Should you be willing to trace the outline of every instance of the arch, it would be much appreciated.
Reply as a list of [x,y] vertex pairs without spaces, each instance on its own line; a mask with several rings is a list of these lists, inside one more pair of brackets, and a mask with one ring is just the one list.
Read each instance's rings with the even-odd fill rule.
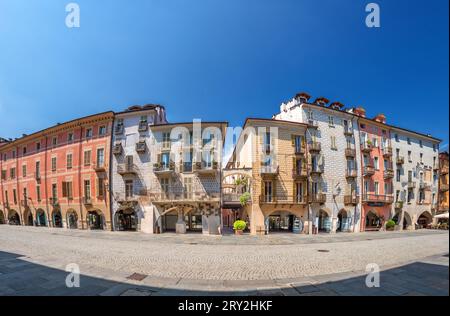
[[52,213],[52,227],[58,228],[62,228],[63,227],[63,223],[62,216],[60,209],[54,209]]
[[0,210],[0,225],[5,224],[5,218],[4,214],[2,210]]
[[421,213],[417,220],[417,224],[419,229],[423,228],[427,228],[432,222],[433,218],[430,212],[428,211],[423,211],[425,212]]
[[104,217],[101,211],[99,210],[89,210],[87,214],[87,221],[88,229],[93,230],[103,230],[104,228]]
[[137,214],[135,210],[131,208],[127,208],[127,209],[117,211],[115,215],[116,226],[118,231],[137,231],[138,222],[138,218]]
[[318,222],[317,220],[318,230],[320,232],[327,232],[327,233],[331,232],[332,221],[331,214],[325,207],[324,209],[320,209],[317,215]]
[[30,209],[28,208],[27,207],[24,211],[23,217],[24,221],[24,225],[27,226],[34,226],[34,222],[33,215]]
[[8,221],[9,225],[21,225],[21,221],[20,216],[16,210],[12,209],[8,211]]
[[412,226],[412,221],[411,217],[407,211],[404,211],[403,216],[403,223],[399,223],[401,215],[401,211],[399,210],[398,209],[392,219],[396,224],[397,225],[402,225],[402,229],[406,230]]
[[66,218],[67,228],[72,229],[77,229],[78,227],[78,215],[74,209],[69,209],[66,213]]
[[304,227],[304,223],[300,216],[289,210],[280,209],[278,210],[272,210],[266,214],[265,219],[265,223],[266,229],[269,233],[272,232],[282,232],[299,233],[303,232]]
[[381,219],[377,213],[377,212],[373,210],[369,210],[366,215],[365,218],[365,230],[379,230],[381,227],[382,223]]
[[45,211],[42,209],[37,209],[36,212],[36,226],[48,226],[47,217]]
[[350,212],[344,209],[341,209],[338,214],[337,219],[338,220],[337,222],[336,231],[339,232],[346,232],[350,231],[351,223],[352,219],[350,215]]

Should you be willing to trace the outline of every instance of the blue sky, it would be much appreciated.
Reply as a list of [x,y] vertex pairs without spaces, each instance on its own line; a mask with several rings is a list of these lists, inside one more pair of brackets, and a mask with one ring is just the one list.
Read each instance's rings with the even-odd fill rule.
[[448,144],[449,88],[448,0],[412,1],[402,0],[376,1],[381,7],[381,29],[365,27],[365,5],[371,1],[349,0],[266,0],[183,0],[132,0],[75,0],[81,8],[81,28],[69,30],[65,25],[65,6],[71,1],[53,0],[0,0],[0,137],[16,137],[77,117],[108,110],[121,110],[132,104],[159,103],[165,105],[171,122],[200,118],[204,120],[226,120],[233,126],[241,125],[246,117],[270,117],[279,110],[280,103],[300,91],[342,102],[347,106],[364,105],[370,117],[381,112],[386,114],[389,123],[427,133],[443,139],[442,149]]

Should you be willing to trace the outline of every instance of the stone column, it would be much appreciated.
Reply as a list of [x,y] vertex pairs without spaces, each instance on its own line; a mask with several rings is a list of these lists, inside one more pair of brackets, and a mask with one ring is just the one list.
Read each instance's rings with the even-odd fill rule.
[[178,219],[176,225],[176,233],[179,234],[185,234],[186,232],[186,223],[185,223],[183,215],[184,213],[182,209],[178,208],[177,213],[178,211]]

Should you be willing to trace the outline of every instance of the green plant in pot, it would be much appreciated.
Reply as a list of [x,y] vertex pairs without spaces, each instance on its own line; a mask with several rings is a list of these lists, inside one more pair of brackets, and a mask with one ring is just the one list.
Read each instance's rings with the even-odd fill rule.
[[393,231],[394,229],[396,224],[394,220],[391,219],[387,221],[385,225],[386,225],[386,230],[389,231]]
[[240,235],[242,235],[244,230],[245,230],[246,226],[246,222],[242,220],[236,220],[233,225],[234,231],[235,229],[235,234]]
[[247,205],[249,200],[250,200],[251,196],[249,192],[244,192],[239,198],[240,202],[242,206],[246,206]]

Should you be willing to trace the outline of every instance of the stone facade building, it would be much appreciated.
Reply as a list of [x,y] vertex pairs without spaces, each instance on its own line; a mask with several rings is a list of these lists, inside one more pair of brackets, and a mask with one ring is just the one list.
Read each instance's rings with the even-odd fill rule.
[[30,135],[25,135],[0,147],[0,168],[1,172],[0,183],[0,211],[8,224],[88,229],[111,229],[108,182],[109,184],[109,163],[110,141],[113,118],[113,112],[106,112],[85,117],[57,125]]
[[[325,98],[318,98],[313,103],[309,102],[310,96],[305,93],[299,93],[289,102],[281,104],[280,113],[273,117],[278,120],[285,120],[307,124],[306,139],[309,151],[310,178],[309,192],[311,201],[310,205],[313,222],[311,229],[315,228],[319,231],[331,232],[342,231],[359,231],[360,223],[359,185],[360,179],[359,167],[360,163],[359,136],[357,119],[354,115],[343,110],[343,104],[335,102],[328,106],[329,101]],[[325,200],[315,199],[323,196]]]

